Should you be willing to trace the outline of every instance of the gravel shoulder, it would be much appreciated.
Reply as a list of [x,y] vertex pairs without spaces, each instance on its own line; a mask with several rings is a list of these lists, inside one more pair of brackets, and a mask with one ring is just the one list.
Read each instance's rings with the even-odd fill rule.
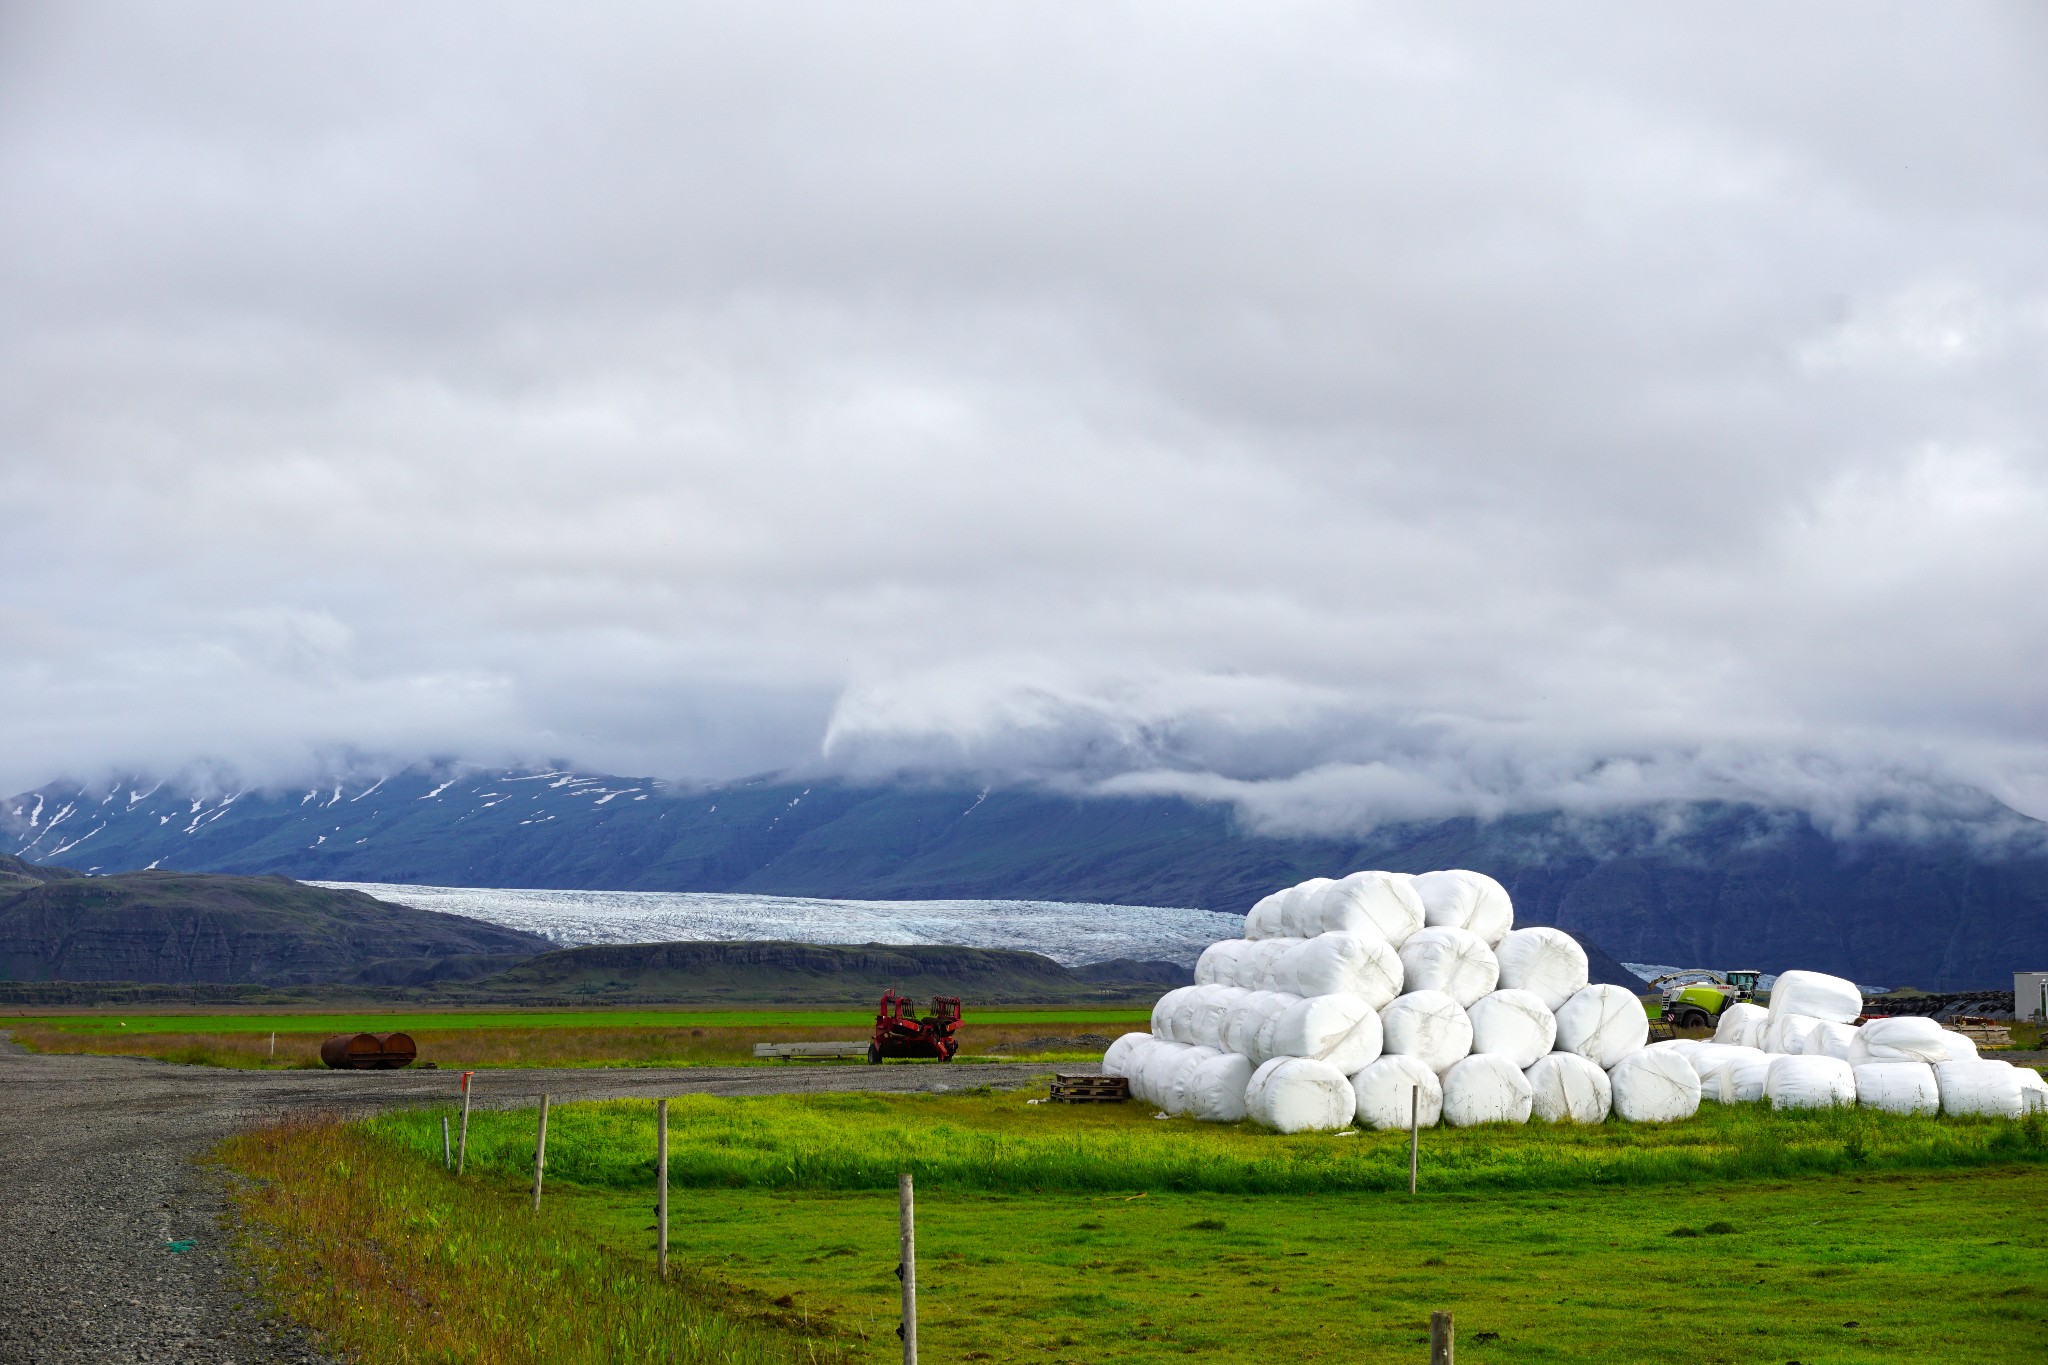
[[[226,1254],[228,1210],[221,1176],[192,1159],[232,1133],[296,1111],[370,1112],[380,1108],[449,1102],[458,1084],[455,1071],[333,1072],[237,1072],[129,1058],[27,1054],[0,1032],[0,1365],[70,1365],[74,1362],[205,1362],[210,1365],[329,1361],[294,1330],[274,1320],[243,1288]],[[1023,1083],[1034,1069],[1011,1065],[788,1066],[770,1068],[610,1069],[508,1069],[478,1073],[472,1104],[481,1108],[531,1105],[543,1091],[558,1101],[687,1094],[776,1094],[850,1091],[911,1092]],[[168,1244],[186,1239],[193,1247],[174,1253]]]

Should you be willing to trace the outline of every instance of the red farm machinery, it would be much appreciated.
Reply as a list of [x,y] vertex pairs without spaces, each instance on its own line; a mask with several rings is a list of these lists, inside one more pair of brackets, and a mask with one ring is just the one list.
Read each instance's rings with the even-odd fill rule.
[[935,1058],[949,1063],[960,1046],[956,1034],[961,1022],[961,1000],[957,997],[933,997],[928,1015],[917,1018],[915,1001],[890,989],[880,1000],[871,1039],[867,1051],[867,1061],[873,1065],[886,1058]]

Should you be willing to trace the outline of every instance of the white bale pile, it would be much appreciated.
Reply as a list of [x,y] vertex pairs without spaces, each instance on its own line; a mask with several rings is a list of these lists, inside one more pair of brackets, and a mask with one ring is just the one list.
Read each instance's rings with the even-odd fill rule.
[[1516,1122],[1676,1121],[1693,1115],[1702,1099],[1791,1109],[1856,1104],[1898,1114],[1983,1114],[2014,1118],[2048,1110],[2048,1083],[2031,1070],[1979,1059],[1970,1040],[1923,1018],[1874,1019],[1858,1027],[1864,1000],[1853,982],[1819,972],[1789,971],[1777,978],[1767,1007],[1737,1002],[1724,1009],[1712,1039],[1648,1044],[1649,1019],[1637,994],[1621,986],[1588,984],[1587,954],[1567,933],[1548,927],[1514,929],[1512,901],[1500,883],[1478,872],[1451,870],[1413,875],[1375,871],[1305,881],[1262,898],[1245,917],[1244,937],[1214,943],[1200,956],[1193,985],[1166,992],[1153,1006],[1150,1034],[1124,1034],[1105,1051],[1103,1071],[1128,1077],[1132,1094],[1167,1113],[1220,1123],[1248,1119],[1283,1132]]

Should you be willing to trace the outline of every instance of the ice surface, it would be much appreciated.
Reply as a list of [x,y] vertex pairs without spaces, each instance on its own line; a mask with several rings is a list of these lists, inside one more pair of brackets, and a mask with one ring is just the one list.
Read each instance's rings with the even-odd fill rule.
[[318,881],[321,886],[357,890],[387,901],[479,919],[544,935],[562,945],[680,941],[780,940],[816,943],[954,944],[1035,951],[1069,966],[1116,958],[1170,961],[1190,966],[1236,917],[1187,908],[1008,900],[867,901],[740,894],[471,888]]

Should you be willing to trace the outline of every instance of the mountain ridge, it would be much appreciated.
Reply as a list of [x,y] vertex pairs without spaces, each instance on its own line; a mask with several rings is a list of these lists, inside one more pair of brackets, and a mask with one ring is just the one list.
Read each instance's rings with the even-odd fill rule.
[[705,789],[555,770],[453,770],[420,766],[386,776],[300,788],[201,795],[138,783],[46,787],[0,803],[0,849],[39,863],[62,854],[99,872],[157,866],[338,881],[582,889],[725,891],[879,899],[1010,898],[1186,906],[1240,912],[1265,891],[1305,878],[1376,866],[1405,872],[1466,865],[1499,877],[1516,899],[1519,922],[1555,924],[1601,944],[1619,959],[1834,971],[1857,979],[1944,989],[1987,985],[2048,960],[2048,855],[2023,839],[1992,850],[1958,834],[1909,839],[1880,832],[1839,839],[1802,813],[1729,803],[1670,804],[1596,817],[1546,813],[1408,823],[1353,836],[1279,837],[1244,828],[1230,808],[1172,797],[1074,796],[1035,788],[754,779]]

